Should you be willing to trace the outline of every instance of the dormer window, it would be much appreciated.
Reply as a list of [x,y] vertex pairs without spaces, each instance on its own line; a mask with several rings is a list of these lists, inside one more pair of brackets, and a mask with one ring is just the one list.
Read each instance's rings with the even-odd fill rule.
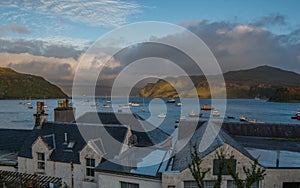
[[45,170],[45,154],[43,153],[37,152],[37,166],[38,170]]
[[95,169],[94,171],[95,165],[95,159],[90,158],[86,158],[86,176],[90,177],[94,177],[95,175]]

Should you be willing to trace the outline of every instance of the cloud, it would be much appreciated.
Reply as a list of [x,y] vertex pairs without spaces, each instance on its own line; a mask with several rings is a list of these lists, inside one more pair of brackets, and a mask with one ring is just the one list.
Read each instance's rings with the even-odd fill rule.
[[25,27],[20,25],[14,24],[11,24],[4,26],[0,28],[0,35],[2,35],[10,32],[15,33],[24,34],[28,34],[30,33],[28,29]]
[[77,39],[77,40],[73,39],[54,37],[54,38],[20,39],[16,39],[0,38],[0,52],[15,53],[28,53],[37,56],[41,56],[61,58],[66,58],[70,57],[77,58],[91,43],[91,41]]
[[31,16],[33,15],[44,18],[44,20],[60,20],[61,24],[66,20],[77,23],[84,23],[89,25],[100,26],[115,26],[123,24],[128,22],[128,17],[132,15],[140,12],[141,6],[135,2],[131,2],[115,0],[79,0],[81,1],[75,0],[62,1],[50,0],[40,0],[36,1],[20,0],[9,0],[5,1],[0,1],[0,8],[6,9],[6,15],[2,15],[2,19],[6,18],[12,20],[19,20],[28,23],[32,19],[36,19]]
[[251,26],[258,27],[263,27],[273,25],[278,25],[283,26],[287,25],[286,18],[285,16],[277,13],[278,14],[273,14],[266,16],[264,16],[260,18],[255,21],[250,23]]
[[262,65],[268,65],[290,70],[300,73],[299,59],[300,51],[300,36],[299,38],[300,28],[285,35],[277,35],[263,28],[250,25],[245,25],[237,23],[221,22],[202,22],[197,25],[193,25],[186,27],[200,37],[205,42],[215,55],[224,72],[232,70],[235,70],[251,68]]

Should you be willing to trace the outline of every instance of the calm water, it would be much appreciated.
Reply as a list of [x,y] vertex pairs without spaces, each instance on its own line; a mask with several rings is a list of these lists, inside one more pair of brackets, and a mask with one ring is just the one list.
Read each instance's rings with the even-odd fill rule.
[[[300,109],[300,103],[278,103],[268,102],[264,100],[244,99],[229,99],[227,102],[227,107],[224,121],[239,121],[239,117],[244,114],[251,119],[255,119],[259,122],[261,122],[291,124],[300,124],[300,121],[291,119],[291,116],[295,114],[298,109]],[[193,105],[192,100],[186,99],[185,103],[183,104],[187,110],[181,113],[181,107],[176,107],[174,103],[164,103],[168,99],[136,98],[130,98],[130,102],[135,102],[141,105],[138,107],[132,107],[129,109],[122,109],[122,113],[131,112],[139,114],[142,117],[148,120],[152,123],[160,127],[164,130],[170,133],[174,130],[175,121],[182,115],[186,116],[187,119],[194,120],[198,118],[189,118],[188,115],[193,109]],[[0,100],[0,117],[1,121],[0,126],[2,128],[16,128],[14,129],[24,128],[29,129],[33,127],[33,115],[36,111],[35,106],[37,100],[26,101],[12,100]],[[123,105],[118,98],[114,98],[114,108],[103,109],[101,105],[105,104],[104,97],[100,97],[95,100],[100,106],[97,106],[97,111],[118,111],[119,105]],[[83,97],[76,102],[75,106],[83,108],[85,110],[81,114],[92,109],[92,103],[89,97]],[[53,111],[57,104],[57,100],[45,100],[46,105],[50,108],[45,112],[49,114],[49,120],[53,121],[54,112]],[[208,120],[211,112],[200,112],[204,114],[199,120]],[[22,102],[31,102],[34,107],[33,109],[29,109],[25,106],[19,103]],[[200,106],[211,103],[209,99],[200,99]],[[161,119],[156,116],[165,111],[167,116],[165,119]],[[236,119],[227,119],[226,116],[232,116]],[[178,98],[175,102],[180,102]],[[144,108],[145,112],[140,111]],[[111,102],[106,104],[111,105]]]

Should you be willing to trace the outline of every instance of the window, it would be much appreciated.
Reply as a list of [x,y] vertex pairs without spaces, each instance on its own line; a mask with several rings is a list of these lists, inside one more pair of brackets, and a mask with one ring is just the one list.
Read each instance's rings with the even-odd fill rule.
[[43,153],[39,153],[38,151],[37,156],[37,166],[39,170],[45,170],[45,154]]
[[120,182],[121,184],[121,188],[139,188],[139,184],[133,183],[124,182]]
[[214,188],[215,182],[216,181],[204,181],[204,187],[207,188]]
[[95,173],[94,166],[95,168],[95,159],[87,158],[86,159],[86,176],[94,177]]
[[[184,181],[184,188],[198,188],[198,186],[196,182],[197,181]],[[204,181],[204,187],[207,188],[214,188],[215,182],[216,181]]]
[[[227,182],[227,188],[237,188],[237,187],[234,182],[235,181],[229,180]],[[252,188],[259,188],[259,182],[256,182],[252,184],[251,187]]]
[[[219,170],[220,160],[218,159],[214,159],[213,164],[213,175],[217,175],[219,174]],[[226,163],[232,166],[235,173],[236,169],[236,160],[225,159],[225,163]],[[229,172],[228,168],[226,166],[223,171],[222,175],[230,175]]]

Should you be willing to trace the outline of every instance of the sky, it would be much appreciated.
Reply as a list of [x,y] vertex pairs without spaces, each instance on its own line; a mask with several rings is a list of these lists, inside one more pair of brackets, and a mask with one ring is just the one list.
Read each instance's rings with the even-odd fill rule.
[[[87,48],[96,40],[108,32],[127,24],[146,21],[161,21],[176,24],[184,27],[193,32],[203,40],[215,55],[223,71],[237,70],[251,68],[265,64],[300,73],[300,14],[299,10],[300,2],[296,0],[285,1],[281,0],[267,1],[254,0],[250,1],[228,0],[205,1],[201,0],[189,1],[163,0],[139,0],[133,1],[111,0],[38,0],[33,1],[23,0],[2,0],[0,4],[0,66],[6,66],[11,67],[18,71],[28,73],[40,75],[53,82],[62,85],[71,81],[79,61]],[[121,60],[116,60],[121,65]]]

